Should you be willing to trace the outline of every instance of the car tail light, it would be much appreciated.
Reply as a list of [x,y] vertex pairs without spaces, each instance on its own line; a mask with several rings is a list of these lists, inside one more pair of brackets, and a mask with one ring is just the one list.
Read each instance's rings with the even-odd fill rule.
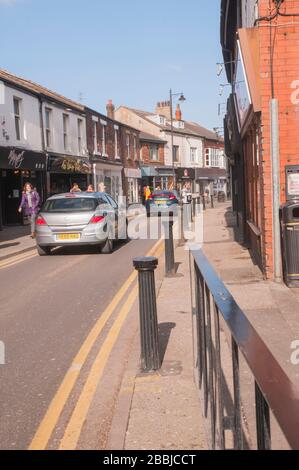
[[170,195],[169,198],[170,200],[174,200],[177,198],[173,195]]
[[45,220],[42,216],[43,215],[39,215],[36,220],[36,225],[41,226],[47,225],[46,221]]
[[103,216],[96,216],[96,215],[92,217],[89,223],[92,224],[96,224],[101,222],[106,218]]

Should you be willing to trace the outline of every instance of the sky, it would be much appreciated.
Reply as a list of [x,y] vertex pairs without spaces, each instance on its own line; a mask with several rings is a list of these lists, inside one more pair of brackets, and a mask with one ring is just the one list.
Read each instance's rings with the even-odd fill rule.
[[104,113],[108,99],[112,99],[116,107],[123,105],[153,112],[157,101],[167,101],[170,87],[174,92],[183,92],[187,100],[182,106],[183,119],[195,121],[208,128],[222,127],[223,116],[218,116],[218,104],[226,101],[226,87],[222,97],[219,96],[219,85],[226,82],[223,74],[219,79],[216,73],[216,62],[222,61],[219,39],[220,0],[120,0],[0,0],[0,68],[34,81],[76,101],[81,100],[83,104]]

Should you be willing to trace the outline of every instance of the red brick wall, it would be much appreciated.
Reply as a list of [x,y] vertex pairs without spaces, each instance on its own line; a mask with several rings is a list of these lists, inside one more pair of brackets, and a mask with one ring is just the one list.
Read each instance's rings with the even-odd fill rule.
[[[279,104],[279,126],[281,169],[281,201],[285,202],[285,165],[299,164],[299,92],[297,95],[292,85],[298,88],[299,82],[295,85],[294,81],[299,80],[299,18],[293,17],[283,17],[279,17],[272,21],[272,41],[275,45],[273,57],[274,92]],[[263,265],[268,279],[273,277],[273,250],[272,243],[273,239],[272,226],[272,183],[270,149],[270,122],[269,103],[271,98],[270,43],[269,23],[260,22],[260,66],[261,88],[262,110],[261,114],[262,138],[261,190],[263,194],[262,219],[262,230],[263,234],[262,241]],[[294,13],[299,13],[299,0],[289,1],[282,3],[281,12]],[[269,14],[269,0],[259,0],[259,16],[265,16]],[[270,6],[273,8],[273,1]]]

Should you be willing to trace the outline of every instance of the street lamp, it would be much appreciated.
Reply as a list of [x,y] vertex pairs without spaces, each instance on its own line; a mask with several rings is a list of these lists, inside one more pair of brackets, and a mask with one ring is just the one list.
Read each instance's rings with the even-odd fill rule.
[[173,93],[171,89],[170,90],[170,107],[171,127],[171,139],[172,159],[172,163],[173,181],[174,189],[176,189],[176,180],[174,162],[174,147],[173,142],[174,144],[173,125],[173,99],[175,96],[179,96],[179,97],[178,101],[182,102],[186,101],[186,97],[185,99],[183,92],[177,93]]

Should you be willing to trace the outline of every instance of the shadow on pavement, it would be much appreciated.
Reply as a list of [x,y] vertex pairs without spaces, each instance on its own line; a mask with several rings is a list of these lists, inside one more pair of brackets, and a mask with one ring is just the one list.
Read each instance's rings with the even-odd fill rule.
[[166,352],[170,337],[172,329],[176,328],[176,323],[161,323],[158,328],[159,342],[159,352],[161,365],[163,363],[165,354]]

